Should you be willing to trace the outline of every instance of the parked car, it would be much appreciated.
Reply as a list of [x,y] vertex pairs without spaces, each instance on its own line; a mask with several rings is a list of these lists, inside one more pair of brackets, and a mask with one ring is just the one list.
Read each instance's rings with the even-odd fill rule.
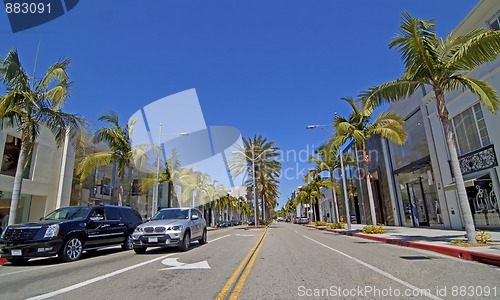
[[248,220],[248,225],[252,225],[251,226],[255,225],[255,221],[253,218]]
[[102,205],[98,206],[78,206],[64,207],[56,210],[41,218],[39,222],[11,225],[4,229],[0,238],[0,255],[13,264],[25,264],[30,258],[39,257],[47,257],[56,255],[63,261],[69,262],[80,259],[83,251],[93,251],[105,246],[116,245],[121,245],[124,250],[132,249],[131,235],[137,226],[143,222],[139,213],[130,207],[120,206]]
[[309,219],[308,217],[300,217],[299,222],[297,223],[302,224],[308,224],[310,220]]
[[196,240],[201,244],[207,243],[207,232],[206,223],[201,212],[195,208],[166,208],[157,212],[151,220],[138,226],[132,235],[133,248],[136,253],[140,254],[145,253],[148,247],[168,247],[177,246],[181,252],[189,249],[191,241]]
[[290,222],[291,221],[289,217],[288,216],[285,220],[285,222]]
[[233,220],[229,221],[232,227],[233,226],[237,226],[241,224],[242,223],[238,220]]
[[217,223],[217,227],[227,227],[231,225],[227,222],[229,221],[222,220],[218,220]]
[[276,219],[278,222],[282,222],[284,220],[283,217],[279,217]]

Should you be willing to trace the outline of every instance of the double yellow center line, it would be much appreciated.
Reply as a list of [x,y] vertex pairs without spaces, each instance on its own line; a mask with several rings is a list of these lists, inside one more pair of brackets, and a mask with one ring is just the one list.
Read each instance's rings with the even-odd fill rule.
[[[216,299],[219,300],[223,300],[228,292],[232,291],[230,295],[229,294],[229,299],[233,300],[237,298],[245,282],[254,263],[262,245],[267,233],[267,227],[264,232],[260,237],[256,244],[252,248],[228,280],[218,295]],[[234,285],[235,281],[237,283]]]

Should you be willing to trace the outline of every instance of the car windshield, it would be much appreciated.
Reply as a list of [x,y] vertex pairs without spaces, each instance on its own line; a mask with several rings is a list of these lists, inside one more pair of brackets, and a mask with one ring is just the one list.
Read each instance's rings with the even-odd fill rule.
[[88,215],[91,209],[90,207],[68,207],[64,208],[61,208],[57,210],[52,212],[43,218],[43,220],[85,220]]
[[160,210],[152,219],[153,220],[175,219],[188,219],[189,211],[189,209],[168,209],[164,210]]

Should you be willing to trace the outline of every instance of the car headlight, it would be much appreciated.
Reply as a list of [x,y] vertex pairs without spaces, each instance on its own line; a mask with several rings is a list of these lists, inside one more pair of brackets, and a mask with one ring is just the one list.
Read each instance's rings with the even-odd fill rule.
[[135,232],[137,233],[141,233],[145,230],[141,227],[136,227]]
[[44,238],[50,238],[58,235],[59,229],[59,224],[53,224],[48,226],[44,235]]
[[184,228],[183,227],[182,225],[175,225],[171,227],[171,230],[176,231],[180,231]]
[[8,226],[5,228],[4,228],[0,236],[0,239],[4,239],[5,234],[8,228]]

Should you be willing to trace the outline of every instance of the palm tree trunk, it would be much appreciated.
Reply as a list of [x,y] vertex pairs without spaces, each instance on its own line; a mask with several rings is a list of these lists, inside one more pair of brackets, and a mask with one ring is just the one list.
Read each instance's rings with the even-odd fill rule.
[[334,202],[334,214],[335,222],[339,222],[339,216],[337,199],[336,195],[335,186],[335,182],[334,177],[333,170],[330,170],[330,176],[332,184],[331,190],[332,192],[332,198]]
[[22,141],[20,153],[17,165],[11,201],[9,213],[8,224],[9,225],[15,224],[17,216],[17,210],[21,194],[24,167],[27,160],[28,149],[27,142]]
[[473,219],[464,183],[457,152],[456,145],[448,116],[448,112],[445,103],[444,94],[439,90],[435,90],[438,112],[443,125],[444,132],[446,136],[446,140],[450,156],[451,166],[457,189],[458,199],[462,214],[468,242],[474,244],[476,243],[476,233]]
[[370,208],[372,223],[374,226],[377,225],[376,213],[375,209],[374,198],[371,184],[371,180],[369,170],[369,158],[366,152],[366,143],[363,142],[362,148],[364,161],[365,162],[366,180],[367,188],[369,199]]

